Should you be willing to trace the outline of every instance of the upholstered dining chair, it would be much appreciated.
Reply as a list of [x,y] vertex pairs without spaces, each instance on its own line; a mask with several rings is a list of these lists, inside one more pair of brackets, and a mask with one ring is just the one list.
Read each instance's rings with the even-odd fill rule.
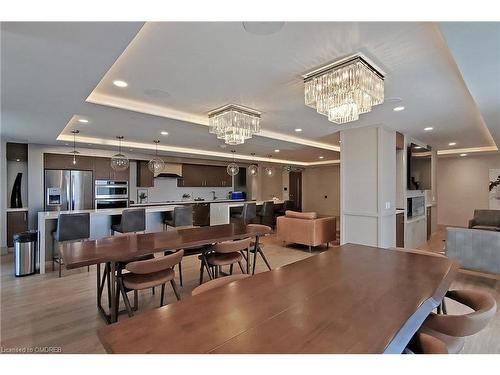
[[480,331],[486,326],[496,313],[496,301],[490,294],[476,290],[455,290],[446,292],[446,297],[468,307],[474,311],[460,315],[437,314],[432,313],[427,317],[419,331],[437,338],[445,343],[449,353],[454,354],[459,353],[462,349],[464,345],[466,336],[474,335]]
[[433,336],[421,332],[417,332],[412,338],[409,343],[404,353],[407,354],[448,354],[448,350],[445,343],[439,339]]
[[[263,252],[264,246],[260,240],[256,248],[255,243],[255,241],[252,241],[251,244],[250,253],[253,253],[253,260],[252,275],[255,274],[256,262],[257,258],[257,254],[259,254],[270,271],[272,269],[266,257]],[[271,231],[272,231],[272,228],[268,226],[260,224],[249,224],[246,226],[250,227],[263,229],[267,229]],[[246,259],[246,257],[245,252],[241,252],[244,258]]]
[[[247,238],[241,240],[221,242],[211,246],[199,257],[201,261],[200,270],[200,284],[202,284],[203,280],[204,269],[206,269],[210,279],[217,278],[219,275],[220,267],[230,265],[230,275],[232,275],[234,265],[236,262],[239,266],[242,274],[245,273],[242,262],[243,257],[240,252],[250,250],[252,238]],[[213,268],[214,272],[211,272],[211,268]]]
[[192,296],[200,294],[208,291],[228,284],[238,280],[244,279],[250,277],[249,275],[245,274],[237,274],[235,275],[231,275],[214,279],[202,284],[191,291]]
[[115,232],[123,233],[121,234],[141,232],[145,231],[146,227],[145,209],[141,208],[139,209],[127,209],[123,210],[121,215],[120,222],[115,224],[111,224],[111,230],[113,236]]
[[[125,267],[128,273],[123,274],[119,268],[118,273],[118,281],[119,291],[123,298],[129,317],[133,316],[133,312],[127,295],[127,291],[133,291],[147,289],[162,285],[161,293],[160,308],[164,303],[166,282],[170,282],[177,299],[180,300],[181,298],[174,279],[175,275],[173,267],[181,261],[184,254],[183,249],[170,255],[158,257],[151,259],[129,262]],[[117,300],[117,307],[119,304],[119,292],[116,296]],[[135,308],[137,308],[137,300],[134,300]]]

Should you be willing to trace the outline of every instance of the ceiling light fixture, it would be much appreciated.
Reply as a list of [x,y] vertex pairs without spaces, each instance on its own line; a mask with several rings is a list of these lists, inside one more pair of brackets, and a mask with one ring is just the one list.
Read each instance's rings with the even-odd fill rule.
[[260,123],[261,113],[255,110],[241,106],[232,104],[230,104],[214,110],[208,114],[209,120],[209,133],[216,134],[218,139],[224,139],[226,144],[233,145],[243,144],[246,139],[250,139],[255,134],[260,132]]
[[83,123],[88,123],[89,121],[88,120],[84,118],[80,118],[79,120],[78,118],[78,122]]
[[258,174],[258,165],[255,164],[253,158],[254,160],[255,153],[251,153],[252,159],[252,164],[248,167],[248,171],[251,176],[257,176]]
[[160,142],[160,140],[154,140],[155,146],[155,157],[151,159],[148,163],[148,168],[156,177],[163,169],[165,164],[163,160],[162,159],[158,157],[158,145]]
[[301,128],[297,128],[296,127],[295,132],[302,132],[302,129]]
[[122,80],[114,80],[113,83],[116,87],[123,88],[127,87],[128,85],[128,83]]
[[235,150],[231,150],[231,152],[233,155],[233,160],[227,167],[227,172],[230,176],[234,176],[238,174],[239,172],[239,166],[235,163],[235,159],[234,156],[236,151]]
[[[273,177],[275,171],[273,167],[269,166],[266,166],[264,170],[264,174],[268,177]],[[272,155],[268,155],[269,158],[272,158]]]
[[76,135],[79,134],[79,130],[72,130],[71,132],[73,135],[73,150],[69,152],[74,155],[73,156],[72,164],[75,165],[77,164],[76,158],[76,154],[77,155],[81,153],[76,150]]
[[123,171],[129,168],[129,160],[126,156],[121,153],[121,143],[124,137],[122,136],[118,136],[116,137],[119,141],[119,150],[118,154],[113,155],[111,159],[111,168],[116,171]]
[[275,149],[274,151],[275,153],[279,153],[281,151],[279,149]]
[[324,159],[324,156],[319,156],[319,159]]
[[461,157],[463,157],[467,156],[467,153],[464,153],[460,154]]
[[370,112],[373,106],[382,104],[384,100],[384,75],[361,54],[356,54],[346,58],[330,63],[303,76],[305,85],[305,104],[315,109],[319,113],[328,117],[328,120],[337,124],[342,124],[358,120],[360,114]]
[[448,142],[448,146],[454,146],[458,143],[454,142],[450,142],[449,144]]
[[393,110],[393,111],[397,112],[402,111],[406,108],[403,106],[396,106],[398,107],[394,107]]
[[432,131],[433,129],[433,127],[428,127],[424,128],[424,131]]
[[161,131],[160,134],[166,136],[170,134],[166,131]]

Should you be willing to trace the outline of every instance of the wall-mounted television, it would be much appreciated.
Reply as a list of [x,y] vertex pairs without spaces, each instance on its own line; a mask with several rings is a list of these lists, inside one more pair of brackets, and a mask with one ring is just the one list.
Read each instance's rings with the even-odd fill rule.
[[412,143],[407,147],[407,190],[426,190],[431,189],[431,151],[430,147],[425,147]]

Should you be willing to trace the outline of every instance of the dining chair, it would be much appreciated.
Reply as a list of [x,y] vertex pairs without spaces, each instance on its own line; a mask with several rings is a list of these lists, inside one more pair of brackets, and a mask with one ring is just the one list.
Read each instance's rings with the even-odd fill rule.
[[220,287],[236,281],[250,277],[249,275],[245,274],[235,274],[237,275],[232,275],[218,278],[214,279],[202,284],[191,291],[192,296]]
[[445,343],[449,353],[456,354],[462,350],[465,342],[465,337],[475,334],[484,329],[489,322],[494,316],[496,312],[496,301],[491,295],[482,291],[474,290],[455,290],[446,292],[446,297],[468,307],[474,311],[469,313],[458,315],[439,314],[431,313],[424,322],[419,331],[437,338]]
[[[165,291],[165,285],[169,281],[178,301],[181,299],[174,279],[175,275],[173,267],[181,261],[184,254],[184,250],[180,250],[175,253],[170,255],[158,257],[152,259],[129,262],[125,267],[128,273],[123,274],[120,268],[118,271],[118,281],[119,291],[116,296],[117,301],[116,306],[119,306],[119,293],[122,295],[129,317],[133,316],[133,312],[127,294],[128,291],[134,291],[152,288],[156,286],[162,286],[161,292],[160,307],[164,305]],[[137,309],[137,299],[135,298],[134,304]]]
[[[254,275],[256,266],[257,254],[259,254],[262,258],[264,262],[269,270],[273,270],[272,269],[269,262],[263,252],[264,246],[260,240],[256,248],[255,243],[252,238],[252,241],[250,245],[250,253],[253,254],[253,260],[252,275]],[[251,228],[259,229],[263,229],[267,230],[272,231],[272,228],[268,226],[260,224],[248,224],[247,226]],[[249,261],[246,258],[245,252],[241,252],[241,253],[247,262]]]
[[417,332],[412,338],[407,346],[404,353],[407,354],[448,354],[448,350],[446,344],[439,339],[433,336],[421,332]]
[[[76,241],[82,241],[90,238],[90,213],[68,213],[66,214],[60,214],[58,218],[56,230],[53,232],[54,248],[58,251],[54,251],[53,260],[53,270],[54,268],[54,263],[58,263],[59,267],[58,273],[58,277],[62,277],[62,269],[63,261],[60,252],[60,244],[62,243]],[[87,267],[87,268],[89,272],[89,267]]]
[[141,232],[145,231],[146,224],[145,213],[144,207],[139,209],[127,209],[123,210],[121,215],[120,222],[115,224],[111,224],[111,230],[112,236],[116,232],[124,234],[128,233],[132,233]]
[[[218,277],[220,272],[220,267],[229,265],[230,269],[229,272],[231,276],[233,272],[233,267],[236,262],[239,266],[242,274],[246,273],[245,272],[241,261],[243,257],[240,252],[250,250],[252,238],[248,238],[240,240],[221,242],[211,246],[198,258],[201,260],[200,271],[200,285],[202,284],[203,280],[204,269],[206,269],[210,279],[214,279]],[[211,272],[211,268],[213,268],[213,272]]]

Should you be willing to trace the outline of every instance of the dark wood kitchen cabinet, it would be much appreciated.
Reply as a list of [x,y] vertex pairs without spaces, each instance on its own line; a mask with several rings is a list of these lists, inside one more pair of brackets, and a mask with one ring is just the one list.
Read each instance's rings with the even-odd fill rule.
[[94,170],[94,158],[89,156],[85,156],[79,155],[75,157],[76,163],[77,164],[73,164],[73,155],[69,154],[56,154],[44,153],[44,167],[45,169],[80,170]]
[[129,180],[129,169],[122,171],[116,171],[111,168],[111,158],[98,157],[94,157],[94,179],[101,180]]
[[28,159],[28,144],[7,142],[6,145],[6,152],[7,160],[10,161],[27,161]]
[[28,230],[28,210],[24,211],[17,211],[7,212],[7,247],[13,247],[13,238],[14,234],[26,231]]
[[146,187],[154,187],[154,173],[149,170],[147,161],[137,161],[137,181],[136,186],[145,188]]
[[399,247],[404,247],[404,213],[400,213],[396,214],[396,246]]
[[231,176],[228,175],[225,166],[202,165],[192,164],[183,164],[182,169],[182,178],[178,179],[177,186],[180,187],[231,187],[232,183]]
[[427,231],[427,240],[429,240],[431,236],[432,232],[432,207],[427,207],[426,211]]

